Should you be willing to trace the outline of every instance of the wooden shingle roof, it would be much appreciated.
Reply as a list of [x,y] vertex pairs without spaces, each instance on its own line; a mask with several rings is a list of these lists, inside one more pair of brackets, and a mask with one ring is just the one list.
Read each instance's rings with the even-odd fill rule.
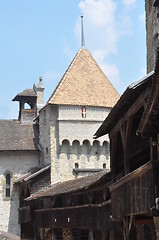
[[118,100],[119,99],[119,95],[113,86],[102,71],[88,50],[81,48],[78,52],[70,65],[53,93],[47,103],[47,104],[68,105],[86,106],[90,106],[113,107]]
[[34,90],[35,89],[26,89],[22,92],[21,92],[14,97],[12,101],[17,101],[21,100],[22,96],[24,98],[25,97],[29,98],[27,97],[37,98],[37,96]]
[[59,182],[54,184],[47,189],[36,194],[34,194],[29,197],[24,200],[26,200],[28,201],[46,197],[53,196],[51,197],[62,195],[68,193],[73,193],[82,191],[87,190],[96,184],[102,179],[107,176],[110,176],[110,171],[108,174],[107,171],[103,171],[87,176],[72,180],[65,181],[63,182]]

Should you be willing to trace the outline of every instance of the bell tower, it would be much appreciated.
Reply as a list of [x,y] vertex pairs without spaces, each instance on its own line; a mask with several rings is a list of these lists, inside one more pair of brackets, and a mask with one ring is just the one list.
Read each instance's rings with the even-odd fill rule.
[[18,120],[23,124],[28,124],[33,123],[34,119],[36,118],[38,114],[40,109],[44,106],[44,89],[42,81],[42,80],[41,76],[39,79],[39,83],[34,85],[32,89],[26,89],[22,92],[16,95],[12,101],[18,101],[19,103],[19,115]]
[[159,34],[159,0],[145,0],[146,21],[146,36],[147,54],[147,73],[148,73],[154,70],[155,63],[156,57],[156,51],[158,46]]

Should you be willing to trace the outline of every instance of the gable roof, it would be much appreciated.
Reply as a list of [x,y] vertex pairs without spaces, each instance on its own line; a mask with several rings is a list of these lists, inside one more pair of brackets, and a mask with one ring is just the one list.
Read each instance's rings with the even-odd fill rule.
[[36,124],[32,124],[26,125],[20,124],[20,122],[16,120],[0,120],[0,151],[5,151],[24,150],[37,150],[38,148],[38,127]]
[[88,50],[81,48],[78,52],[70,65],[53,93],[47,103],[47,104],[68,105],[90,106],[113,107],[118,100],[119,99],[119,95],[113,86],[99,67],[94,59]]

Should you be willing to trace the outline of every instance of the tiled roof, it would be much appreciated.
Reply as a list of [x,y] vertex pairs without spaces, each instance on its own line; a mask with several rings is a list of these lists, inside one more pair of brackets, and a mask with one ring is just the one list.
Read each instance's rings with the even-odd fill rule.
[[37,147],[38,141],[38,126],[35,124],[26,125],[20,124],[20,122],[16,120],[0,120],[0,151],[23,150],[34,150],[38,149],[38,145]]
[[18,184],[24,182],[26,182],[34,178],[35,177],[39,176],[40,174],[46,171],[51,168],[51,165],[50,164],[44,167],[41,167],[39,166],[29,172],[21,177],[20,177],[15,180],[14,179],[14,184]]
[[118,100],[119,99],[119,95],[113,86],[99,67],[94,59],[88,50],[81,48],[78,52],[70,65],[53,93],[47,103],[48,104],[69,105],[92,106],[113,107]]
[[90,188],[93,184],[97,183],[101,178],[105,176],[107,172],[103,170],[103,171],[84,177],[78,178],[80,179],[71,180],[63,182],[59,182],[54,184],[50,187],[47,189],[36,194],[32,195],[26,199],[24,199],[28,201],[33,200],[40,198],[46,197],[53,196],[61,195],[66,193],[77,192]]

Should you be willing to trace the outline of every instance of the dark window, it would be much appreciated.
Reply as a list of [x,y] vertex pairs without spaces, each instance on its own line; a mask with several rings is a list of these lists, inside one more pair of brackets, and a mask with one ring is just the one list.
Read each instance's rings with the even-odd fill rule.
[[75,163],[75,168],[78,169],[79,165],[78,163]]
[[11,180],[10,174],[7,174],[6,177],[6,197],[10,197],[10,178]]

